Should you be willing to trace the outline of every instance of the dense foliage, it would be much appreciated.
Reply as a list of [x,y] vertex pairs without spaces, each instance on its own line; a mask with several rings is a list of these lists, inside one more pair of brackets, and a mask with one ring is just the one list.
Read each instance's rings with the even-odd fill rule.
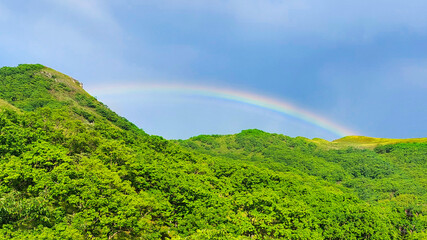
[[305,138],[294,138],[252,130],[229,136],[200,136],[184,141],[168,141],[156,136],[150,136],[113,112],[82,89],[77,81],[41,65],[21,65],[15,68],[0,68],[0,177],[0,238],[9,239],[286,239],[426,239],[427,143],[407,143],[379,146],[373,150],[353,148],[335,149],[324,148]]

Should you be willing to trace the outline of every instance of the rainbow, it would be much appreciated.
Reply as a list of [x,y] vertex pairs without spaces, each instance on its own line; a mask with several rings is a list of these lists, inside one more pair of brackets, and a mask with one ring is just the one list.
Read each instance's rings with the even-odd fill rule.
[[177,94],[194,95],[228,100],[251,105],[280,113],[286,115],[291,116],[326,130],[340,137],[353,135],[357,135],[352,131],[322,117],[294,105],[286,101],[281,100],[249,92],[230,89],[207,86],[203,86],[179,84],[154,84],[132,83],[125,84],[117,84],[98,86],[93,87],[88,90],[95,96],[103,96],[123,94],[139,93],[148,92],[146,93],[155,92]]

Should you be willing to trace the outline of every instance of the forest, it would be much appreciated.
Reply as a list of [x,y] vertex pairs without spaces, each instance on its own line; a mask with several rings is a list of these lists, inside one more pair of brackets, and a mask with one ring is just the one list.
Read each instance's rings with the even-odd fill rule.
[[4,67],[0,69],[0,239],[427,239],[427,139],[390,141],[382,140],[377,144],[365,144],[367,138],[354,138],[350,144],[347,138],[331,142],[320,139],[295,138],[254,129],[246,130],[234,135],[203,135],[184,140],[167,140],[159,136],[149,135],[86,92],[77,80],[39,64],[23,64],[16,67]]

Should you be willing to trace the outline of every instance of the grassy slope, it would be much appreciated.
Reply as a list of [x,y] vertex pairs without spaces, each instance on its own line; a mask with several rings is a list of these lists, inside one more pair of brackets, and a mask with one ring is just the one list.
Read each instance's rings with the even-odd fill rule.
[[378,138],[362,136],[347,136],[330,142],[326,140],[317,138],[310,140],[313,142],[324,148],[331,149],[341,149],[351,147],[369,149],[373,149],[380,145],[394,144],[403,143],[423,143],[427,142],[427,138],[420,138],[400,139]]
[[0,99],[0,109],[7,109],[19,112],[20,110],[14,106],[12,105],[8,102],[2,99]]

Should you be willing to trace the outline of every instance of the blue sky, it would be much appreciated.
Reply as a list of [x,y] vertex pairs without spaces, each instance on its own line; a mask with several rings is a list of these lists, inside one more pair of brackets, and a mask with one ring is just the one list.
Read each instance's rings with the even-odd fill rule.
[[[196,1],[188,0],[103,1],[97,0],[50,0],[28,1],[16,0],[12,1],[0,1],[0,66],[15,66],[21,63],[40,63],[72,76],[82,82],[89,93],[101,85],[134,82],[145,83],[181,83],[223,87],[256,93],[284,100],[353,130],[358,134],[376,137],[401,138],[427,137],[427,13],[427,1],[411,1],[379,0],[375,1],[253,0]],[[96,95],[99,99],[149,133],[170,138],[186,138],[200,134],[220,134],[235,133],[248,128],[256,128],[292,136],[321,137],[331,140],[338,136],[295,118],[255,107],[223,100],[176,94],[148,94]]]

